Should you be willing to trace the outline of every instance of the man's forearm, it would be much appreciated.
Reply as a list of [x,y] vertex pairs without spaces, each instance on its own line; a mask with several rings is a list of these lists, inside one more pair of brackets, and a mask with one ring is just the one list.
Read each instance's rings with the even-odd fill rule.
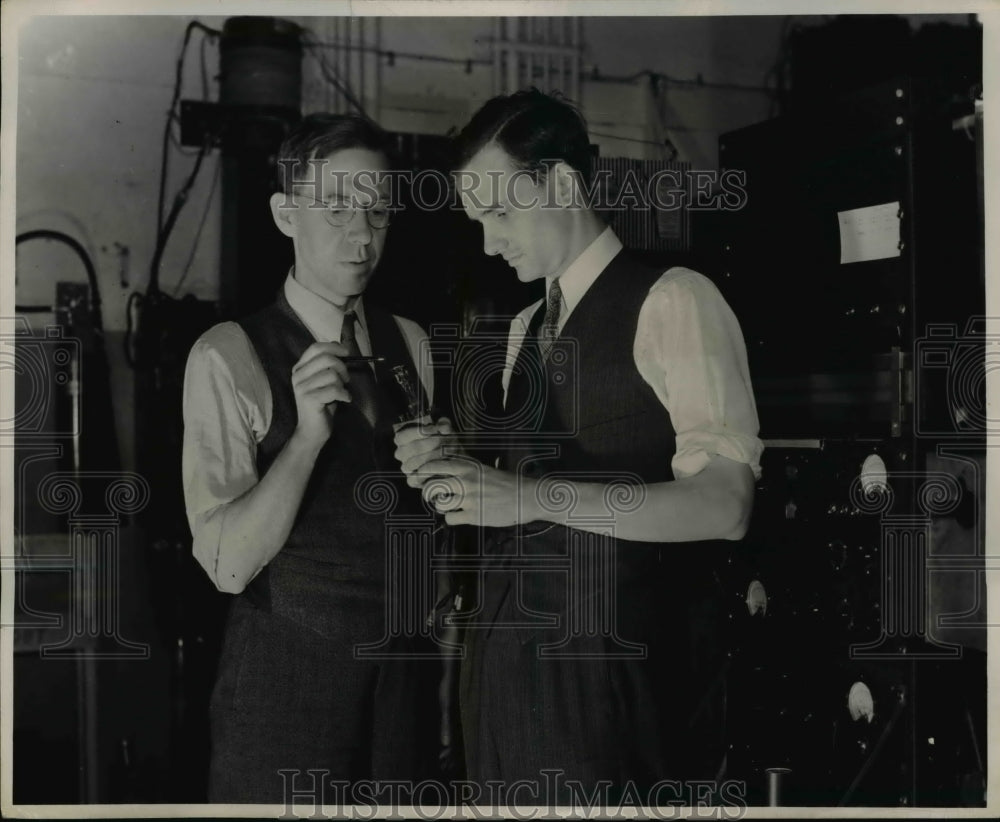
[[[691,477],[643,486],[624,485],[619,488],[597,483],[571,483],[572,488],[559,490],[560,480],[542,480],[538,485],[526,484],[523,491],[525,518],[549,521],[588,531],[604,533],[611,524],[618,539],[646,542],[685,542],[716,539],[737,540],[745,534],[751,512],[754,482],[750,467],[716,455],[705,469]],[[565,499],[567,490],[577,501],[568,511],[565,505],[555,504]]]
[[250,581],[283,547],[291,530],[318,454],[323,445],[293,434],[259,482],[238,498],[216,509],[210,516],[223,518],[219,542],[216,584],[219,589],[231,593],[240,593]]

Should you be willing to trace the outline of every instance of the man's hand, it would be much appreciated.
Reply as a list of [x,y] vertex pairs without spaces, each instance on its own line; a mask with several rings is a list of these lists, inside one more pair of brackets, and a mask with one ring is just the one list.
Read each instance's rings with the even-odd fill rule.
[[425,461],[415,482],[408,480],[413,487],[422,487],[424,497],[438,512],[443,514],[447,525],[474,525],[492,527],[508,526],[538,519],[539,502],[536,498],[538,481],[517,476],[513,473],[492,468],[470,458],[447,458]]
[[294,392],[298,419],[296,433],[303,442],[319,447],[329,438],[332,430],[332,420],[336,407],[333,402],[351,402],[351,396],[346,386],[349,380],[348,370],[341,358],[348,355],[346,348],[338,342],[321,343],[316,342],[307,349],[292,369],[291,380]]
[[429,461],[446,459],[450,456],[465,455],[450,420],[444,417],[433,423],[430,417],[425,417],[420,420],[420,425],[413,425],[397,431],[395,438],[396,449],[395,456],[398,460],[410,486],[416,488],[421,488],[431,475],[424,472],[423,468]]

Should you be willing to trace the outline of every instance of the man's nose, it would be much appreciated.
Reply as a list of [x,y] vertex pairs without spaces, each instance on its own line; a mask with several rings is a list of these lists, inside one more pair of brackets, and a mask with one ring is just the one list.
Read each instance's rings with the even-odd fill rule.
[[506,247],[506,242],[498,233],[495,229],[484,224],[483,228],[484,238],[484,252],[491,257],[500,254]]
[[350,220],[347,225],[347,235],[353,241],[362,244],[366,244],[372,240],[373,233],[368,220],[368,216],[365,210],[361,208],[355,208]]

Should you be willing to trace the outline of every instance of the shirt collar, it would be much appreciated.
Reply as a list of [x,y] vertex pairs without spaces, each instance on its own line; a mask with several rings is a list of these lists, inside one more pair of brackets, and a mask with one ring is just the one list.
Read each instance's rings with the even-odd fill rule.
[[[339,307],[302,285],[294,276],[294,265],[289,271],[284,284],[285,297],[294,312],[319,342],[340,341],[344,316],[347,309]],[[362,328],[366,330],[366,323],[362,298],[358,297],[355,301],[353,307]]]
[[[570,265],[559,278],[563,301],[563,309],[560,314],[560,325],[562,324],[600,274],[624,247],[610,226],[604,229]],[[546,278],[546,298],[553,279]]]

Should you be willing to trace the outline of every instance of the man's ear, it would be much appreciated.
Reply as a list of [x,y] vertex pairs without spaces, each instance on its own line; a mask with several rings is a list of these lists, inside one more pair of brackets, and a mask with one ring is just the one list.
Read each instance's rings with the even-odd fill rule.
[[554,188],[553,192],[556,205],[563,208],[574,207],[580,207],[582,203],[579,174],[567,162],[559,161],[552,165],[549,171],[549,177]]
[[270,206],[273,219],[280,232],[289,237],[295,237],[297,227],[296,216],[297,209],[291,200],[291,196],[283,192],[275,192],[270,199]]

